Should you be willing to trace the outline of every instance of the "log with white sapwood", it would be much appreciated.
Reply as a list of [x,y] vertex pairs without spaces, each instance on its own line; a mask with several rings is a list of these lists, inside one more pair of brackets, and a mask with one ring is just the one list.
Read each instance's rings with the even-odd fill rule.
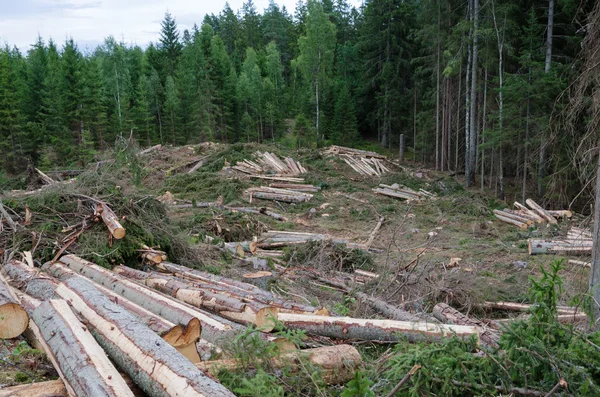
[[407,340],[411,342],[424,341],[438,341],[450,337],[466,338],[471,336],[480,337],[477,327],[470,326],[437,324],[426,322],[417,322],[385,320],[366,319],[343,317],[320,316],[299,314],[279,313],[276,319],[287,327],[285,328],[303,330],[310,334],[345,340],[362,340],[382,342],[395,342],[401,340]]
[[502,217],[511,219],[519,222],[520,223],[524,223],[528,225],[533,225],[535,222],[527,217],[525,217],[517,213],[505,210],[496,210],[496,209],[492,211],[498,218]]
[[100,215],[103,221],[109,230],[112,235],[115,239],[121,239],[125,237],[126,231],[119,221],[119,219],[113,211],[104,203],[97,203],[96,214]]
[[76,272],[113,291],[152,312],[176,324],[180,324],[187,328],[196,319],[200,320],[202,328],[202,337],[212,343],[219,345],[231,340],[241,330],[240,326],[227,320],[184,303],[164,294],[112,272],[74,255],[61,256],[60,262]]
[[495,213],[496,218],[503,222],[508,223],[514,225],[518,227],[522,230],[526,230],[529,226],[529,224],[528,223],[521,220],[518,220],[513,217],[504,216],[509,214],[506,214],[496,210],[494,210],[494,215]]
[[[101,285],[94,283],[94,286],[105,295],[114,303],[125,308],[141,322],[150,328],[194,363],[200,360],[198,353],[194,347],[200,339],[201,331],[201,325],[199,319],[193,319],[185,326],[171,322],[149,311],[127,299],[106,288]],[[85,278],[59,262],[48,262],[43,266],[43,270],[51,274],[60,280],[64,281],[72,277],[81,278]]]
[[[353,378],[355,371],[359,368],[362,363],[362,359],[355,347],[346,344],[336,345],[295,351],[285,353],[273,358],[269,363],[271,368],[282,368],[286,367],[297,368],[303,368],[306,362],[318,368],[323,380],[328,384],[342,384],[347,382]],[[240,364],[239,360],[229,359],[208,361],[197,364],[197,368],[216,376],[223,370],[227,370],[232,371],[240,368]]]
[[536,223],[544,223],[545,219],[536,213],[520,203],[515,201],[513,205],[520,211],[527,215],[529,217],[535,220]]
[[53,361],[58,363],[67,390],[72,390],[75,396],[88,396],[92,397],[111,396],[118,397],[133,396],[133,394],[123,379],[89,331],[77,318],[65,300],[52,299],[41,303],[32,313],[32,319],[40,330],[41,336],[53,355]]
[[[528,312],[532,310],[535,305],[523,303],[513,302],[508,302],[502,301],[494,302],[486,301],[483,306],[484,308],[489,309],[493,309],[511,311]],[[557,313],[562,314],[571,314],[581,312],[581,310],[576,307],[569,306],[565,306],[557,305]]]
[[365,247],[370,247],[373,243],[378,232],[383,224],[384,220],[385,222],[385,217],[380,217],[380,218],[378,222],[372,232],[370,233],[369,237],[365,243]]
[[531,199],[527,199],[526,202],[527,204],[531,209],[533,211],[543,218],[548,222],[552,224],[557,224],[557,221],[555,217],[550,214],[542,207],[534,201]]
[[51,185],[55,183],[55,181],[47,175],[41,171],[37,168],[35,168],[35,170],[38,174],[44,183],[48,185]]
[[257,302],[274,306],[279,308],[280,312],[285,312],[308,313],[320,315],[329,315],[328,310],[322,307],[316,307],[287,300],[274,296],[271,292],[261,289],[251,284],[217,275],[208,273],[167,262],[163,262],[155,267],[162,272],[169,273],[193,287],[208,289],[244,299],[245,300],[253,300]]
[[159,145],[152,146],[143,150],[139,152],[139,155],[144,155],[160,149],[162,148],[162,146],[161,144],[157,144]]
[[8,387],[0,389],[0,397],[70,397],[62,380],[51,380],[42,382],[26,384]]
[[39,269],[31,267],[21,261],[11,260],[3,266],[1,271],[10,285],[37,299],[42,300],[52,299],[56,288],[58,284],[57,280],[39,271]]
[[227,319],[244,324],[253,324],[265,332],[269,332],[273,329],[272,322],[266,320],[271,316],[276,316],[278,311],[274,307],[256,302],[244,301],[230,295],[222,294],[205,289],[192,287],[185,283],[180,281],[173,277],[156,273],[148,273],[123,266],[117,266],[112,270],[116,273],[126,277],[143,283],[147,286],[157,290],[196,307],[212,311]]
[[529,255],[561,253],[570,254],[590,254],[592,250],[592,245],[591,241],[585,240],[548,240],[528,239],[528,249]]
[[4,276],[0,275],[0,339],[12,339],[17,337],[23,333],[27,328],[29,321],[29,317],[27,312],[20,304],[18,300],[14,295]]
[[80,278],[69,278],[58,286],[56,294],[69,302],[72,307],[84,320],[98,342],[115,363],[131,377],[142,390],[152,397],[180,396],[184,397],[219,396],[234,396],[226,388],[211,379],[199,370],[187,359],[125,309],[113,303],[87,280]]
[[445,303],[439,303],[433,308],[432,313],[436,318],[445,323],[450,324],[474,326],[479,328],[479,333],[481,342],[486,345],[492,347],[498,347],[498,342],[500,338],[500,333],[496,330],[497,328],[484,323],[484,322],[474,319],[463,314]]

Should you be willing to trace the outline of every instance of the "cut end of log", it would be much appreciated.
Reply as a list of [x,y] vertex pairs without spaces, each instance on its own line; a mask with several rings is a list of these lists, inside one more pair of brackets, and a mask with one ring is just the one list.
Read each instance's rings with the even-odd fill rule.
[[274,307],[265,307],[258,310],[256,314],[256,325],[261,331],[266,332],[271,332],[274,328],[276,324],[278,313],[278,309]]
[[8,302],[1,306],[0,307],[0,339],[10,339],[18,337],[26,330],[29,323],[29,317],[27,313],[19,304]]
[[114,229],[113,233],[113,237],[116,239],[121,239],[125,237],[126,233],[125,228],[121,227],[119,228]]
[[314,312],[315,315],[324,316],[330,316],[330,313],[328,309],[323,307],[324,308],[320,308]]
[[194,318],[190,320],[187,326],[177,325],[164,335],[162,337],[167,343],[176,348],[183,347],[187,346],[191,344],[195,344],[200,338],[202,329],[200,319]]

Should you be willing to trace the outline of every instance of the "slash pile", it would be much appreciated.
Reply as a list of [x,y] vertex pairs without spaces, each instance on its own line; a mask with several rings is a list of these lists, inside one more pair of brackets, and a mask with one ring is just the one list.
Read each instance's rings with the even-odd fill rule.
[[384,165],[386,157],[375,152],[355,149],[334,145],[323,151],[323,154],[337,156],[343,159],[353,170],[362,175],[369,176],[380,176],[391,171]]
[[233,166],[231,168],[240,172],[251,175],[258,175],[265,174],[281,176],[297,176],[306,173],[307,171],[301,164],[301,163],[289,157],[282,160],[273,153],[256,151],[255,156],[255,161],[249,160],[247,159],[237,163]]
[[[590,231],[582,229],[576,227],[572,227],[567,234],[567,238],[561,239],[544,240],[536,239],[528,239],[528,249],[530,255],[558,253],[575,255],[580,254],[591,254],[593,244],[592,235]],[[587,266],[587,263],[577,263],[582,265]]]
[[409,188],[405,187],[401,187],[397,184],[389,185],[384,184],[380,184],[378,188],[372,189],[377,194],[403,199],[418,201],[422,200],[435,199],[437,196],[433,193],[427,191],[423,189],[419,189],[419,191],[415,191]]

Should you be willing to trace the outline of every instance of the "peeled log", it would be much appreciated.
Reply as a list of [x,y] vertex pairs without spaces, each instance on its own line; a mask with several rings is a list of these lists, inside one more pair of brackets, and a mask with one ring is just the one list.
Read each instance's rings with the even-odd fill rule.
[[356,291],[351,294],[359,300],[364,302],[368,304],[373,308],[392,320],[403,321],[418,321],[422,319],[420,317],[407,311],[394,306],[386,302],[361,292]]
[[542,207],[531,199],[527,199],[526,202],[530,207],[533,211],[550,223],[555,224],[557,224],[557,220]]
[[109,396],[122,397],[134,395],[102,349],[96,342],[85,326],[81,324],[64,300],[49,300],[41,303],[32,315],[32,319],[38,327],[44,340],[49,347],[64,376],[65,386],[73,390],[77,396],[88,396],[92,397]]
[[6,388],[0,390],[0,397],[69,397],[67,390],[64,384],[61,380],[52,380],[43,382],[19,385]]
[[120,223],[115,213],[105,204],[101,203],[100,205],[102,210],[101,215],[103,221],[115,239],[121,239],[125,237],[126,231],[124,227]]
[[116,273],[142,282],[147,286],[162,292],[191,305],[200,308],[206,309],[217,313],[224,318],[244,324],[254,324],[265,332],[269,332],[273,329],[272,325],[272,321],[266,321],[270,316],[277,316],[277,309],[269,306],[254,302],[245,302],[240,299],[222,294],[217,293],[204,289],[191,287],[183,282],[179,281],[173,277],[152,273],[143,272],[123,266],[117,266],[112,270]]
[[62,256],[60,262],[76,272],[113,291],[152,312],[176,324],[180,324],[187,327],[196,319],[200,320],[202,328],[202,337],[210,342],[218,345],[223,342],[232,339],[241,327],[235,324],[176,300],[166,295],[153,290],[85,260],[72,255]]
[[86,321],[93,335],[109,356],[151,397],[176,396],[180,397],[221,396],[234,396],[231,392],[218,383],[207,377],[188,360],[146,326],[139,322],[125,309],[113,303],[88,281],[80,278],[69,278],[56,289],[56,294],[69,301],[72,306]]
[[[345,344],[330,346],[302,350],[286,353],[272,359],[269,363],[271,367],[276,368],[290,367],[297,368],[302,368],[302,361],[307,362],[319,368],[324,381],[328,384],[342,384],[347,382],[353,378],[356,369],[361,365],[362,361],[360,354],[355,347]],[[232,371],[240,368],[240,362],[233,359],[221,360],[207,361],[197,364],[197,367],[203,371],[211,374],[216,377],[222,369]]]
[[508,223],[514,225],[518,227],[522,230],[527,230],[528,226],[528,224],[524,222],[510,218],[504,216],[497,213],[494,213],[496,217],[503,222]]
[[16,298],[13,294],[4,277],[0,274],[0,339],[10,339],[15,338],[22,334],[27,328],[29,320],[29,317],[26,311],[21,306]]
[[219,288],[227,293],[235,295],[245,299],[250,299],[262,303],[278,307],[280,312],[303,313],[309,313],[321,315],[329,315],[328,310],[321,307],[319,308],[312,306],[281,299],[272,295],[270,292],[257,287],[251,284],[236,280],[204,272],[168,262],[163,262],[155,267],[161,271],[170,273],[179,278],[184,279],[192,286],[200,288]]
[[480,338],[481,342],[491,347],[498,347],[498,342],[500,338],[500,334],[493,329],[491,329],[481,321],[473,319],[463,314],[445,303],[439,303],[433,308],[432,313],[436,318],[445,323],[452,324],[474,326],[479,328]]
[[[201,333],[201,325],[199,319],[193,319],[185,326],[168,321],[104,287],[94,283],[94,286],[114,303],[125,308],[139,320],[160,336],[172,346],[193,362],[199,362],[200,358],[194,346],[199,341]],[[64,281],[72,277],[80,278],[84,277],[60,263],[47,262],[43,267],[44,270],[53,275],[62,281]],[[190,346],[194,348],[190,350]]]
[[535,221],[537,223],[544,223],[545,219],[543,218],[535,212],[531,210],[522,204],[518,202],[514,202],[514,206],[525,214],[531,219]]
[[284,324],[287,328],[304,330],[309,334],[317,335],[346,340],[352,339],[385,342],[394,342],[406,339],[412,342],[423,341],[438,341],[455,335],[460,338],[465,338],[473,335],[479,338],[478,328],[471,326],[450,325],[416,322],[338,317],[307,315],[299,314],[279,313],[277,319]]

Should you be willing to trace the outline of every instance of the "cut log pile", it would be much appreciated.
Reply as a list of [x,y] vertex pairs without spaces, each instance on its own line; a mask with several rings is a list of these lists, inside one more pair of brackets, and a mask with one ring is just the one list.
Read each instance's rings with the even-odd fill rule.
[[571,218],[573,215],[572,211],[566,210],[547,210],[542,207],[531,199],[526,199],[527,206],[515,201],[514,205],[515,209],[493,210],[494,214],[500,221],[514,225],[523,230],[525,230],[536,224],[557,224],[559,219],[567,218]]
[[305,173],[308,171],[299,162],[290,157],[285,158],[282,160],[273,153],[256,151],[255,156],[255,161],[249,160],[247,159],[237,163],[233,166],[231,168],[242,173],[255,176],[265,174],[285,177],[286,176],[297,176]]
[[[589,231],[575,227],[572,227],[568,232],[566,238],[560,239],[528,239],[528,250],[530,255],[543,254],[549,254],[558,253],[566,255],[572,255],[591,254],[593,244],[593,240]],[[572,263],[582,265],[588,267],[586,262],[572,261]]]
[[419,191],[414,190],[406,187],[402,187],[398,184],[388,185],[384,184],[380,184],[378,188],[372,190],[377,194],[383,195],[396,198],[403,199],[410,201],[432,200],[437,198],[437,194],[429,192],[423,189],[419,189]]
[[260,187],[255,187],[247,189],[244,193],[249,199],[251,203],[253,198],[257,198],[265,200],[271,200],[289,203],[300,203],[309,201],[313,196],[312,194],[301,191],[269,187],[262,186]]
[[386,157],[375,152],[355,149],[334,145],[323,151],[323,154],[337,156],[344,160],[353,170],[362,175],[369,176],[380,176],[391,171],[384,165]]

